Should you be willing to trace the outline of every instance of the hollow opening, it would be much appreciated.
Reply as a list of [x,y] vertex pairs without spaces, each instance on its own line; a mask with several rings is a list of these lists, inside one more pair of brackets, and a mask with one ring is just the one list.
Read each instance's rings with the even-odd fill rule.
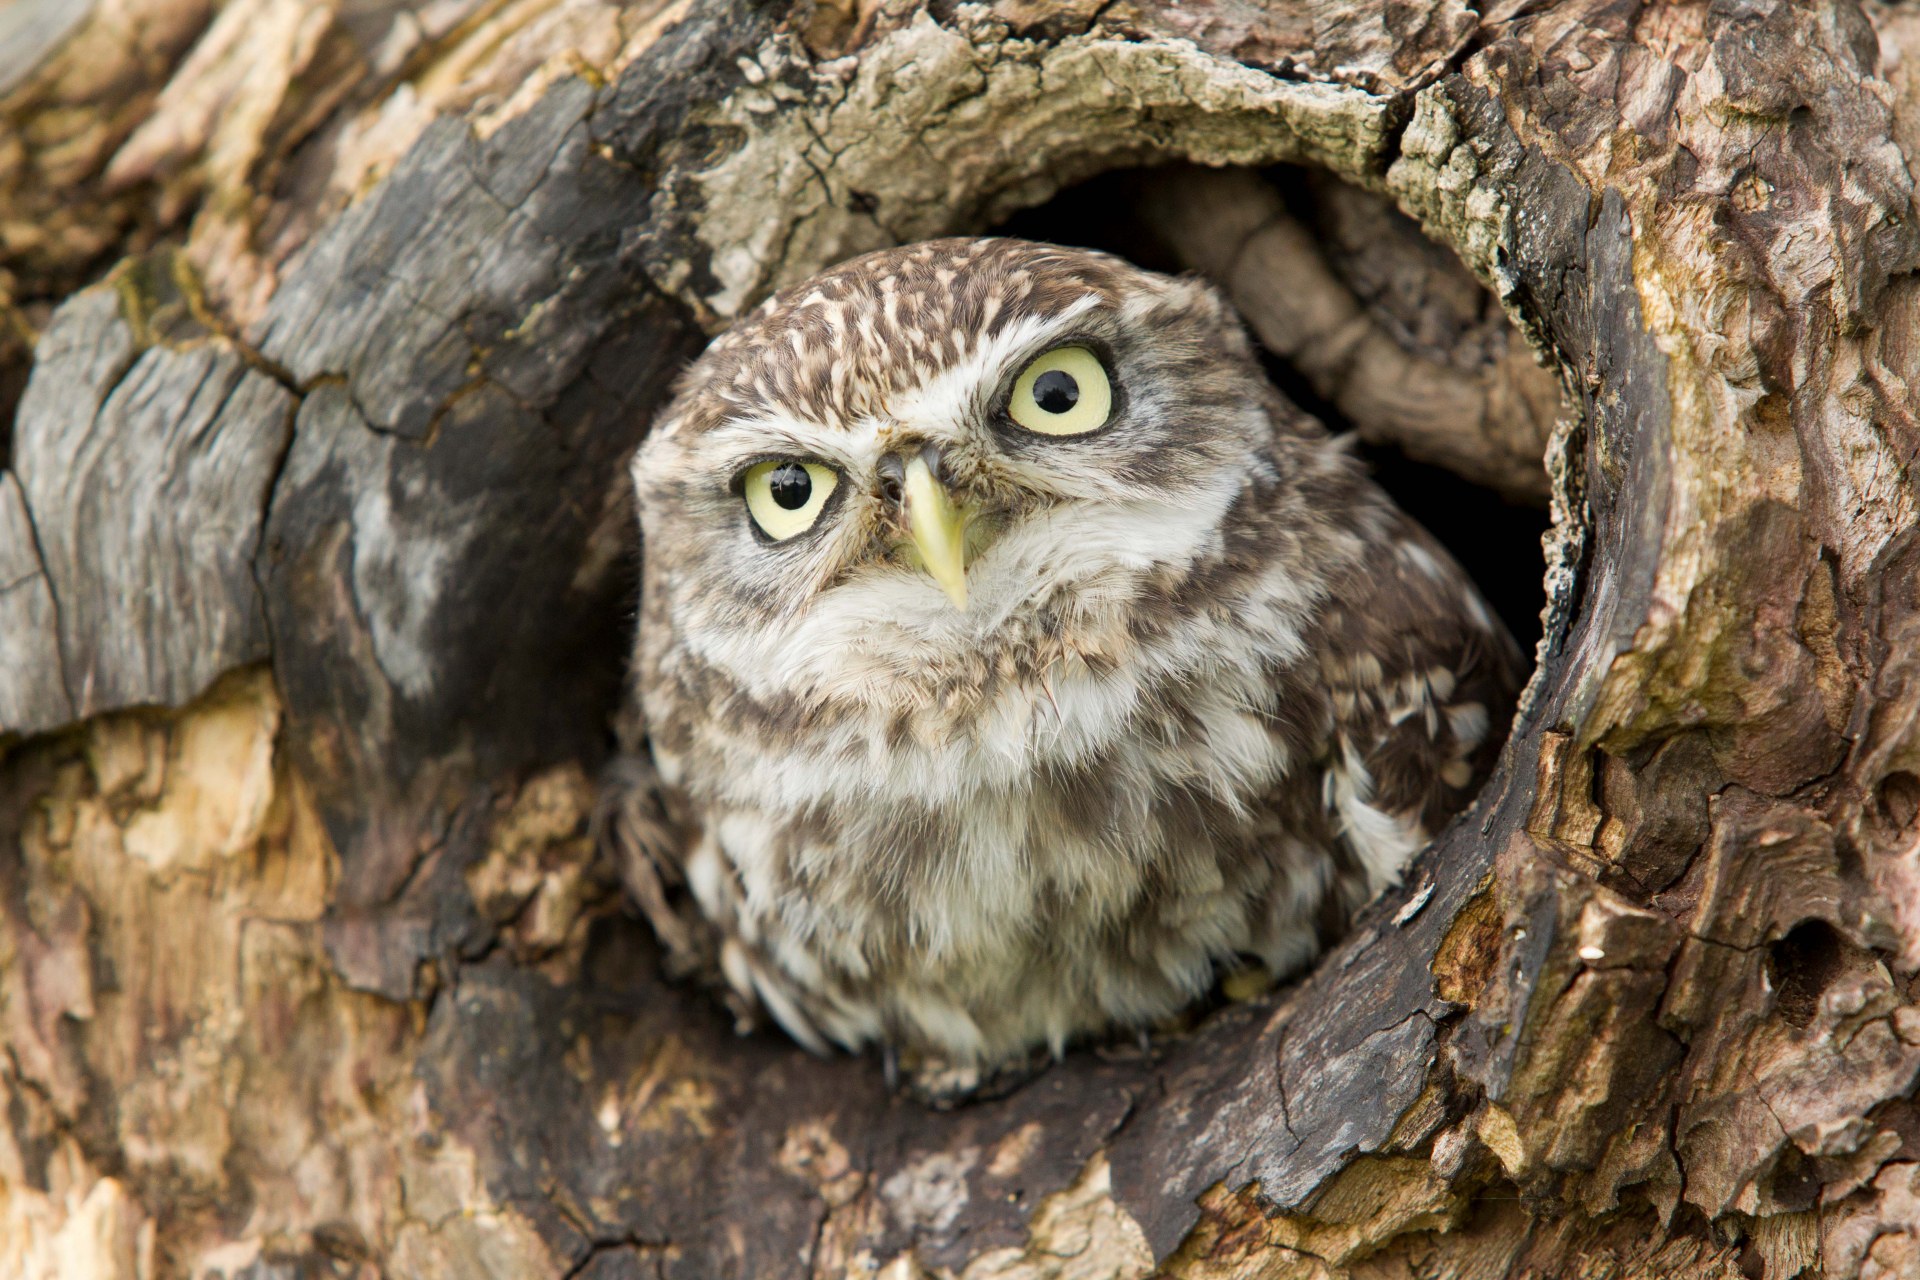
[[1527,653],[1539,639],[1544,598],[1541,539],[1550,526],[1541,451],[1559,401],[1554,375],[1534,364],[1493,297],[1449,250],[1429,240],[1385,199],[1319,173],[1291,167],[1223,172],[1182,167],[1109,171],[1005,220],[995,233],[1112,252],[1148,269],[1170,273],[1196,271],[1225,288],[1260,341],[1270,379],[1293,403],[1338,433],[1352,433],[1378,484],[1453,553]]
[[[1223,170],[1161,167],[1109,171],[978,231],[1107,251],[1153,271],[1200,273],[1225,288],[1259,341],[1269,378],[1293,403],[1338,433],[1351,434],[1379,485],[1453,554],[1528,655],[1539,637],[1544,600],[1542,538],[1549,528],[1543,446],[1562,404],[1556,376],[1537,364],[1493,297],[1451,251],[1429,239],[1384,198],[1305,169]],[[1220,990],[1186,1010],[1184,1028],[1212,1027],[1223,1043],[1238,1035],[1232,1020],[1213,1017],[1228,1000]],[[725,1020],[718,1001],[693,1000],[681,1013],[716,1028]],[[652,956],[652,940],[613,926],[596,947],[613,942]],[[790,1052],[786,1038],[769,1026],[757,1043],[770,1053]],[[1075,1056],[1075,1070],[1099,1070],[1097,1054]]]
[[1845,971],[1852,948],[1840,934],[1825,920],[1812,919],[1801,922],[1768,947],[1766,969],[1769,982],[1775,992],[1775,1009],[1783,1021],[1797,1029],[1809,1027],[1818,1011],[1821,996]]

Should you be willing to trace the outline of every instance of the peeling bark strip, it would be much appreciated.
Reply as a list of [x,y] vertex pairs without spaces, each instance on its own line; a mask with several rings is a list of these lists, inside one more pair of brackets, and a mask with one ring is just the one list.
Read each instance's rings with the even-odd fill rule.
[[[1913,480],[1920,312],[1911,158],[1920,153],[1920,14],[1880,4],[1250,4],[609,3],[551,0],[430,5],[132,0],[90,8],[28,5],[0,62],[0,408],[23,386],[0,469],[0,1274],[39,1277],[889,1276],[1902,1276],[1920,1273],[1920,557]],[[703,995],[666,985],[589,832],[634,574],[621,465],[683,359],[765,291],[864,248],[987,225],[1100,171],[1164,161],[1321,169],[1322,219],[1298,219],[1246,174],[1216,211],[1175,185],[1145,211],[1186,261],[1223,274],[1263,339],[1362,431],[1520,493],[1542,442],[1554,513],[1541,667],[1495,783],[1308,981],[1136,1053],[1081,1051],[1014,1096],[939,1116],[886,1096],[873,1063],[812,1060],[777,1038],[735,1039]],[[1457,254],[1556,373],[1572,408],[1542,441],[1551,398],[1525,362],[1451,278],[1390,237],[1384,199]]]

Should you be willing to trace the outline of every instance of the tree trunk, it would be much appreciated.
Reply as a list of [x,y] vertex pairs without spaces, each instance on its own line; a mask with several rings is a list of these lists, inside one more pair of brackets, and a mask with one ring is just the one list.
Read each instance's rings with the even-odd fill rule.
[[[1012,0],[919,8],[892,0],[96,0],[15,0],[0,31],[0,527],[0,1275],[36,1277],[1063,1277],[1916,1276],[1920,1265],[1920,567],[1912,382],[1920,378],[1920,237],[1908,160],[1920,146],[1920,14],[1890,5],[1409,0]],[[637,557],[623,464],[683,360],[766,292],[858,251],[1008,222],[1111,235],[1222,280],[1310,408],[1498,494],[1551,502],[1539,666],[1493,783],[1306,980],[1128,1052],[1080,1050],[1012,1096],[939,1114],[888,1094],[873,1060],[815,1060],[773,1034],[739,1038],[705,994],[661,979],[656,946],[596,853],[591,818],[621,684]],[[1503,547],[1504,565],[1538,575],[1532,546]],[[1058,193],[1117,170],[1095,201]]]

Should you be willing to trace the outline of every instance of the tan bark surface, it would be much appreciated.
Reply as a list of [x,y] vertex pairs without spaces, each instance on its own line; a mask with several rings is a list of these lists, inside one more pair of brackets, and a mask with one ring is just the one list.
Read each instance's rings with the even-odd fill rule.
[[[1423,1277],[1920,1275],[1920,555],[1915,539],[1920,237],[1909,160],[1920,146],[1920,17],[1896,5],[1312,0],[957,4],[543,0],[27,0],[0,24],[0,739],[0,1276],[125,1279],[355,1276]],[[1081,1051],[1012,1097],[939,1115],[887,1095],[875,1062],[813,1060],[776,1037],[737,1038],[704,995],[669,984],[591,836],[634,579],[622,464],[682,359],[764,292],[864,248],[993,225],[1097,174],[1179,162],[1210,172],[1140,177],[1129,199],[1165,253],[1220,278],[1300,387],[1364,435],[1553,508],[1540,667],[1494,783],[1308,980],[1133,1052]]]

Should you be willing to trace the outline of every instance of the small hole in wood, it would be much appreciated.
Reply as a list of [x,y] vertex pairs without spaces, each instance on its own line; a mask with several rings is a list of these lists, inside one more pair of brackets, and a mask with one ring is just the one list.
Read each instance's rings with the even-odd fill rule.
[[1831,925],[1821,920],[1806,920],[1797,925],[1768,949],[1767,976],[1775,992],[1775,1010],[1784,1022],[1798,1030],[1810,1026],[1817,1012],[1821,995],[1845,970],[1849,945]]
[[1783,1150],[1770,1179],[1770,1191],[1775,1203],[1790,1212],[1810,1212],[1818,1204],[1823,1184],[1819,1170],[1812,1161],[1794,1145],[1788,1143]]
[[1879,784],[1877,791],[1879,811],[1884,821],[1892,828],[1903,831],[1913,827],[1920,816],[1920,778],[1905,770],[1896,770],[1886,775]]

